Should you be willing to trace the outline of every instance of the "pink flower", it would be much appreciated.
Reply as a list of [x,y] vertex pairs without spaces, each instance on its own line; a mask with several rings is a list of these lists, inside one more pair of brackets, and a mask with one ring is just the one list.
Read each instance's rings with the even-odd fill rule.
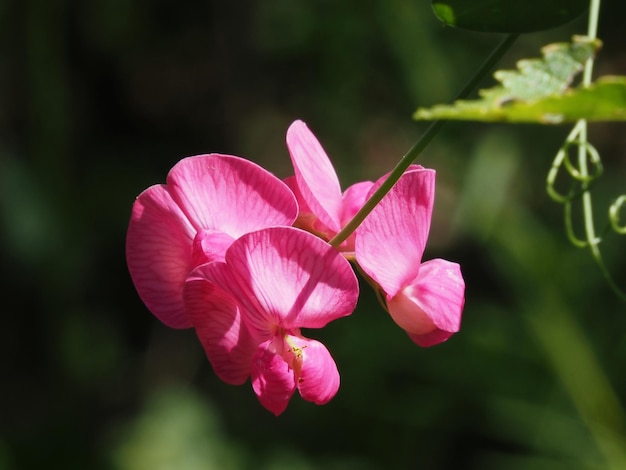
[[443,342],[459,330],[464,301],[465,284],[458,264],[439,259],[422,262],[422,258],[428,236],[434,201],[435,171],[421,168],[408,170],[364,221],[357,230],[355,245],[356,260],[363,270],[379,287],[388,311],[395,322],[408,333],[409,337],[420,346],[427,347]]
[[[300,209],[296,225],[317,235],[327,241],[333,238],[357,212],[362,207],[373,184],[369,181],[357,183],[351,186],[342,194],[339,182],[335,171],[327,155],[319,142],[303,121],[296,120],[292,123],[287,132],[287,144],[295,171],[295,177],[290,177],[285,180],[296,196]],[[343,252],[354,252],[354,234],[338,247]]]
[[322,343],[302,336],[300,328],[321,328],[331,321],[348,315],[354,310],[358,296],[358,283],[350,265],[340,253],[315,236],[294,227],[274,227],[243,235],[227,249],[224,260],[205,264],[195,269],[185,284],[184,297],[191,321],[217,375],[228,384],[242,384],[251,376],[253,389],[263,406],[278,416],[283,412],[296,389],[305,400],[320,404],[328,402],[338,391],[339,375],[333,358]]
[[275,225],[291,225],[297,217],[297,204],[291,191],[283,182],[256,164],[235,156],[211,154],[186,158],[177,163],[167,175],[167,184],[154,185],[142,192],[134,203],[127,233],[126,254],[129,271],[139,295],[150,311],[165,324],[174,328],[189,328],[191,323],[185,311],[182,293],[186,276],[197,266],[209,261],[222,260],[227,249],[235,239],[248,232]]

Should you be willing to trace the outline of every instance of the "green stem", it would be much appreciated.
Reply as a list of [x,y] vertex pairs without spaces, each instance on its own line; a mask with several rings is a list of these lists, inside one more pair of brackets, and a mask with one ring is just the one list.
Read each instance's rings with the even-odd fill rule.
[[[578,155],[579,172],[582,181],[581,185],[582,189],[582,202],[584,219],[585,235],[591,252],[593,257],[611,288],[622,300],[626,301],[626,294],[617,285],[613,279],[603,260],[599,247],[601,239],[596,236],[593,215],[593,207],[590,189],[589,188],[591,182],[587,181],[589,174],[587,163],[587,121],[583,119],[576,124],[578,142],[579,140]],[[588,28],[587,36],[594,40],[597,36],[597,27],[599,18],[600,0],[591,0]],[[593,57],[586,62],[583,77],[583,86],[588,86],[592,82],[593,64]]]
[[[378,189],[371,196],[364,205],[337,235],[329,242],[332,246],[337,247],[350,236],[395,184],[410,165],[426,147],[443,126],[445,121],[437,120],[432,122],[422,136],[409,150],[403,157]],[[502,40],[458,94],[455,100],[466,98],[469,94],[510,48],[519,35],[511,33]]]
[[[578,160],[582,191],[582,199],[585,233],[588,244],[594,258],[609,285],[622,300],[626,300],[626,296],[614,282],[603,261],[599,247],[600,239],[596,236],[593,218],[593,209],[591,195],[589,188],[591,183],[588,179],[589,173],[587,164],[588,152],[587,129],[587,121],[583,119],[578,121],[576,126],[579,145],[578,150]],[[566,385],[590,431],[596,441],[610,468],[622,469],[625,457],[622,449],[613,442],[606,438],[605,429],[593,419],[594,414],[585,396],[579,393],[579,388],[565,380]],[[587,36],[592,39],[596,39],[600,5],[600,0],[591,0]],[[593,58],[590,58],[585,65],[583,77],[583,86],[587,86],[592,82]],[[606,390],[610,390],[607,386]]]
[[[579,143],[578,150],[578,155],[579,171],[582,179],[584,223],[587,240],[595,257],[599,256],[599,251],[597,247],[599,241],[596,236],[594,227],[591,196],[589,189],[589,183],[583,180],[588,176],[587,159],[587,121],[583,119],[578,121],[576,128],[578,130],[577,135]],[[588,28],[588,38],[595,39],[597,35],[597,26],[599,15],[600,0],[591,0]],[[589,86],[592,80],[593,65],[594,61],[592,56],[586,62],[583,75],[583,86]]]

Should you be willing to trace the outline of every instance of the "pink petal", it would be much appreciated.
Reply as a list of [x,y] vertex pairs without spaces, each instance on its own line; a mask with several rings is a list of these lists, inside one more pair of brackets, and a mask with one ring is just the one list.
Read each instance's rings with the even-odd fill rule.
[[293,227],[273,227],[244,235],[233,243],[226,253],[226,261],[237,278],[237,283],[226,287],[236,298],[248,298],[250,307],[248,317],[252,328],[264,331],[269,327],[291,329],[300,327],[309,328],[321,328],[334,319],[349,315],[355,308],[358,295],[358,282],[350,265],[340,253],[314,235]]
[[[387,180],[391,173],[392,172],[388,172],[377,180],[371,185],[367,195],[366,200]],[[411,172],[418,170],[422,170],[426,169],[423,166],[415,164],[411,164],[404,172],[403,176]]]
[[150,311],[168,326],[176,328],[186,328],[191,326],[184,310],[182,291],[185,278],[193,268],[201,263],[222,259],[226,248],[234,238],[248,231],[276,224],[292,224],[297,214],[297,204],[292,193],[284,183],[257,165],[237,157],[213,154],[187,158],[180,161],[170,172],[167,185],[154,186],[143,192],[134,203],[127,235],[126,252],[129,270],[138,293]]
[[461,317],[463,309],[465,284],[458,264],[440,259],[435,259],[422,264],[416,281],[387,302],[389,313],[399,326],[406,330],[412,340],[421,346],[425,347],[434,345],[444,341],[460,329]]
[[201,229],[194,238],[192,252],[193,265],[196,266],[214,261],[224,261],[224,256],[227,249],[232,243],[235,240],[227,234],[222,232]]
[[207,271],[225,269],[225,264],[217,262],[210,264],[204,265],[194,270],[185,284],[184,293],[185,304],[191,321],[202,344],[216,374],[222,380],[229,384],[238,385],[244,383],[249,375],[252,363],[252,358],[259,340],[252,338],[241,318],[240,307],[237,300],[214,284],[205,279],[210,276]]
[[284,183],[263,168],[247,160],[234,156],[213,154],[185,158],[176,164],[168,174],[167,183],[174,198],[197,230],[202,229],[222,231],[235,238],[247,232],[274,225],[291,225],[297,216],[297,204],[292,193]]
[[347,188],[343,194],[342,200],[341,223],[342,227],[353,218],[362,207],[366,201],[374,184],[372,181],[362,181],[354,184]]
[[165,185],[157,185],[149,188],[139,195],[133,206],[126,239],[126,257],[130,274],[139,296],[150,311],[166,325],[173,328],[189,328],[191,324],[185,312],[182,294],[184,281],[192,267],[192,246],[195,230],[177,204],[173,200]]
[[260,345],[254,355],[252,362],[251,376],[252,386],[254,391],[262,405],[277,416],[284,412],[296,388],[293,370],[289,366],[283,359],[274,349],[273,340],[268,340]]
[[[365,181],[351,185],[344,193],[342,199],[341,226],[343,228],[363,206],[368,197],[370,191],[374,183],[369,181]],[[343,252],[354,252],[356,232],[354,232],[337,248]]]
[[295,197],[299,207],[298,216],[293,225],[297,227],[312,233],[328,242],[333,235],[334,235],[317,217],[308,206],[306,202],[303,198],[297,183],[295,176],[291,176],[284,179],[285,184],[291,189]]
[[325,235],[331,236],[337,233],[341,228],[340,222],[342,197],[339,182],[333,166],[321,145],[314,135],[302,121],[297,120],[292,123],[287,132],[287,144],[293,164],[297,182],[302,197],[308,206],[330,233]]
[[423,335],[428,334],[437,329],[433,321],[423,309],[419,305],[419,291],[417,286],[413,285],[409,285],[403,289],[390,299],[387,300],[387,308],[392,318],[396,323],[399,326],[407,332],[414,335]]
[[436,345],[446,341],[455,333],[438,329],[434,329],[431,333],[424,335],[408,334],[409,337],[413,342],[422,347],[428,347]]
[[404,174],[392,189],[368,216],[357,230],[355,245],[356,260],[364,271],[381,286],[389,297],[393,297],[397,292],[414,280],[417,275],[428,236],[434,200],[435,176],[434,170],[418,169]]
[[294,353],[302,355],[299,360],[301,364],[299,373],[297,377],[297,386],[301,396],[305,400],[313,402],[319,405],[325,404],[335,396],[339,388],[340,382],[340,378],[335,361],[325,346],[318,341],[301,337],[290,336],[289,341],[298,348]]

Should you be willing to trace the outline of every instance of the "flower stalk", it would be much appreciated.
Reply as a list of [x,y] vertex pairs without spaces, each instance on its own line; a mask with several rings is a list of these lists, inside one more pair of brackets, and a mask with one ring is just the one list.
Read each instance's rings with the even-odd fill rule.
[[[335,237],[328,242],[333,246],[337,247],[350,236],[395,184],[406,170],[416,159],[443,127],[446,121],[436,120],[431,123],[422,136],[409,150],[402,158],[391,172],[388,177],[378,189],[366,202],[363,206]],[[510,48],[519,36],[518,34],[509,34],[500,42],[458,94],[454,100],[466,98],[469,94]]]

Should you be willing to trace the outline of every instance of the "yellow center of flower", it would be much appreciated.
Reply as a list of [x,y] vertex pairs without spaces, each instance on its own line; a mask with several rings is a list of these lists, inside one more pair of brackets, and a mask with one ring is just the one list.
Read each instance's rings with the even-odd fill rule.
[[288,334],[285,334],[284,337],[286,343],[290,348],[286,351],[293,355],[292,361],[287,361],[290,365],[294,371],[294,374],[298,381],[301,382],[301,373],[303,358],[303,349],[307,346],[301,347],[297,346],[294,341],[294,337]]

